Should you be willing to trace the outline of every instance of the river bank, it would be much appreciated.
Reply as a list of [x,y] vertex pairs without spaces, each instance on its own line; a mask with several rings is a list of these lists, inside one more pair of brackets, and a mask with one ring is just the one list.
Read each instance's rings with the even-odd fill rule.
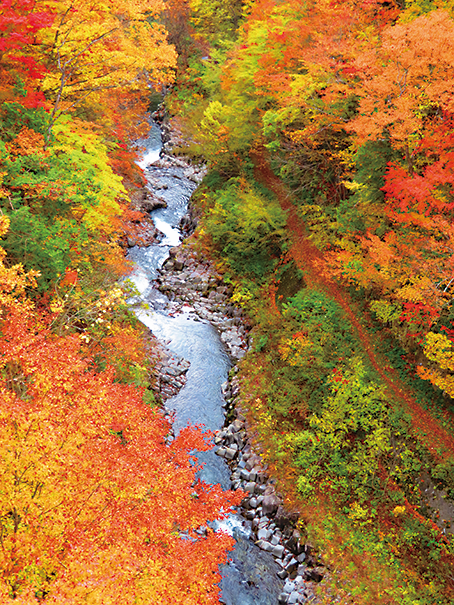
[[[241,396],[236,364],[229,373],[230,379],[223,385],[225,420],[224,427],[215,433],[215,453],[228,462],[231,473],[231,489],[243,489],[247,494],[239,510],[245,520],[245,527],[251,531],[251,539],[263,551],[271,554],[278,565],[277,576],[285,582],[278,598],[279,604],[315,602],[314,586],[322,580],[326,570],[311,546],[303,541],[300,532],[296,529],[298,514],[284,509],[282,496],[277,492],[275,480],[268,475],[266,466],[262,461],[259,451],[253,448],[249,434],[249,426],[240,406]],[[198,253],[194,244],[185,243],[180,246],[171,249],[169,259],[164,264],[156,281],[160,291],[170,298],[169,312],[176,314],[189,306],[191,317],[211,322],[216,328],[234,364],[246,354],[249,344],[249,327],[241,309],[231,303],[231,290],[222,283],[222,277],[211,262]]]

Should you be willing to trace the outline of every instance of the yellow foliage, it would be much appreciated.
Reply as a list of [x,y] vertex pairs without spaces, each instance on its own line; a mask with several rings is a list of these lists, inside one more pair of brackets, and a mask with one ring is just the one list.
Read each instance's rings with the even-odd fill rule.
[[432,332],[428,332],[425,338],[424,347],[424,353],[429,360],[438,364],[437,369],[418,366],[417,373],[421,378],[430,382],[452,397],[454,396],[454,375],[444,372],[454,370],[454,356],[453,343],[443,334],[437,334]]
[[[396,298],[414,303],[419,302],[426,302],[427,298],[427,292],[432,290],[432,281],[426,276],[417,276],[412,279],[412,283],[396,290]],[[404,275],[402,279],[406,279]]]
[[349,511],[348,516],[354,523],[362,525],[366,522],[366,524],[371,522],[370,515],[370,511],[366,508],[361,506],[358,502],[354,502],[351,506]]
[[394,516],[397,517],[405,513],[406,509],[406,507],[404,506],[396,506],[392,511]]
[[253,295],[247,288],[240,285],[236,283],[233,295],[231,300],[236,303],[242,306],[246,305],[250,301],[253,299]]
[[[11,267],[6,267],[3,261],[6,255],[4,250],[0,247],[0,314],[12,306],[19,307],[24,310],[32,308],[32,303],[28,300],[23,299],[23,295],[26,287],[35,285],[35,278],[40,274],[35,271],[25,272],[22,264],[18,264]],[[10,221],[8,217],[4,216],[0,216],[0,237],[4,236],[9,229]]]
[[425,338],[424,349],[424,353],[429,360],[437,362],[442,370],[447,370],[445,369],[454,370],[454,353],[452,343],[446,335],[442,334],[436,334],[432,332],[428,332]]
[[72,0],[45,2],[58,14],[52,26],[42,31],[47,57],[52,56],[54,62],[48,71],[42,85],[47,94],[54,99],[58,112],[82,101],[88,96],[96,97],[99,91],[120,87],[133,89],[146,86],[145,80],[140,86],[138,78],[146,71],[154,82],[172,81],[176,58],[175,49],[167,43],[167,35],[163,26],[159,24],[157,18],[165,6],[161,0],[90,0],[78,0],[76,10]]
[[80,120],[63,117],[54,129],[55,141],[50,150],[51,154],[58,157],[65,153],[67,161],[76,172],[90,184],[90,188],[84,191],[77,184],[73,185],[73,196],[77,204],[74,208],[74,215],[81,218],[90,230],[106,234],[110,234],[116,230],[112,218],[121,215],[122,211],[119,201],[127,198],[127,193],[123,185],[122,178],[114,173],[110,165],[107,148],[101,139],[88,124]]
[[282,359],[292,366],[296,366],[303,365],[307,359],[307,355],[313,343],[311,341],[305,333],[298,332],[289,339],[284,339],[279,346],[279,351]]
[[450,375],[444,375],[439,372],[435,370],[428,369],[422,366],[417,366],[417,373],[422,379],[427,380],[439,388],[451,397],[454,397],[454,377]]
[[402,313],[402,307],[399,305],[393,304],[385,300],[377,300],[371,302],[370,307],[372,311],[374,311],[381,321],[387,322],[399,319]]

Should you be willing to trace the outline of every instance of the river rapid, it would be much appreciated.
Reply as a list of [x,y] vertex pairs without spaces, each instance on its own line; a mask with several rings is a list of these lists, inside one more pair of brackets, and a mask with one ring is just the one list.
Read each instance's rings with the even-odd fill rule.
[[[139,319],[151,330],[155,337],[163,343],[174,353],[190,362],[186,383],[177,395],[166,401],[166,408],[174,413],[174,429],[175,433],[188,424],[201,424],[213,431],[222,429],[225,419],[225,403],[222,386],[227,381],[231,360],[215,326],[207,320],[197,314],[197,310],[188,303],[181,307],[179,312],[175,313],[169,299],[157,289],[155,280],[159,277],[160,269],[169,255],[169,250],[180,244],[182,237],[179,227],[180,222],[187,212],[189,199],[197,186],[195,177],[181,161],[167,157],[165,161],[160,160],[161,134],[157,125],[152,123],[149,137],[140,143],[144,151],[140,166],[144,169],[149,191],[164,200],[168,206],[151,211],[151,217],[155,225],[164,235],[161,241],[146,247],[132,247],[127,256],[136,264],[131,279],[149,308],[138,313]],[[283,582],[276,574],[281,569],[272,556],[255,545],[250,522],[238,514],[234,514],[226,521],[218,524],[218,529],[228,532],[238,540],[235,549],[230,555],[230,562],[222,568],[221,602],[227,605],[276,605],[282,592]],[[230,470],[223,458],[210,451],[198,455],[204,466],[200,476],[205,481],[212,484],[218,483],[225,489],[231,489]]]

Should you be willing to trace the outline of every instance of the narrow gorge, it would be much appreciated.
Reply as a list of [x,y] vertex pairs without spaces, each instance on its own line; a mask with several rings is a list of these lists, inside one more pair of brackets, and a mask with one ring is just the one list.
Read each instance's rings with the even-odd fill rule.
[[313,586],[322,580],[325,570],[311,546],[302,542],[296,526],[297,516],[286,511],[259,453],[253,450],[248,436],[246,419],[238,407],[240,390],[235,364],[243,357],[249,346],[249,325],[241,310],[231,302],[231,290],[223,281],[213,262],[201,253],[190,239],[180,240],[192,232],[196,222],[191,211],[190,198],[205,173],[203,166],[191,164],[190,160],[172,155],[172,138],[177,136],[170,130],[163,150],[158,124],[152,122],[150,136],[141,142],[143,157],[140,162],[147,179],[145,208],[156,205],[149,214],[157,230],[153,244],[130,247],[128,258],[135,262],[131,279],[140,295],[142,307],[136,312],[140,320],[160,342],[159,393],[175,433],[188,424],[201,425],[215,433],[215,447],[210,451],[197,454],[204,466],[198,477],[210,485],[218,483],[225,489],[244,489],[245,497],[237,513],[216,524],[218,531],[226,531],[236,539],[236,546],[222,572],[221,601],[227,605],[267,605],[314,602]]

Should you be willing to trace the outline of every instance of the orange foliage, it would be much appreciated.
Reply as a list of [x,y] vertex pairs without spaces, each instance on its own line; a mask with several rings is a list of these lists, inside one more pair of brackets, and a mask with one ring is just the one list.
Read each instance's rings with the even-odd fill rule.
[[408,148],[410,154],[417,141],[425,118],[429,112],[439,108],[450,111],[454,111],[454,55],[452,43],[454,36],[454,24],[447,11],[438,10],[419,17],[408,23],[389,26],[384,30],[380,44],[372,43],[370,50],[359,55],[354,64],[361,83],[356,89],[361,98],[358,117],[349,125],[356,134],[359,144],[368,138],[377,139],[386,131],[397,148]]
[[[217,486],[207,486],[196,480],[192,450],[207,450],[207,435],[188,427],[171,443],[167,443],[170,427],[162,412],[143,405],[140,390],[116,382],[112,367],[95,374],[90,359],[81,357],[81,342],[78,335],[57,338],[47,327],[47,317],[37,317],[30,306],[18,301],[27,280],[19,268],[5,269],[1,264],[0,411],[0,470],[2,478],[0,497],[0,592],[3,604],[10,600],[20,603],[69,603],[73,605],[117,601],[127,604],[160,602],[215,605],[218,601],[218,565],[233,542],[228,536],[208,530],[205,538],[194,531],[228,510],[242,496],[224,492]],[[127,346],[126,354],[134,356],[127,333],[111,338],[114,348]]]
[[43,135],[31,129],[24,126],[13,141],[7,145],[8,152],[15,156],[21,155],[25,156],[33,154],[44,154],[44,139]]

